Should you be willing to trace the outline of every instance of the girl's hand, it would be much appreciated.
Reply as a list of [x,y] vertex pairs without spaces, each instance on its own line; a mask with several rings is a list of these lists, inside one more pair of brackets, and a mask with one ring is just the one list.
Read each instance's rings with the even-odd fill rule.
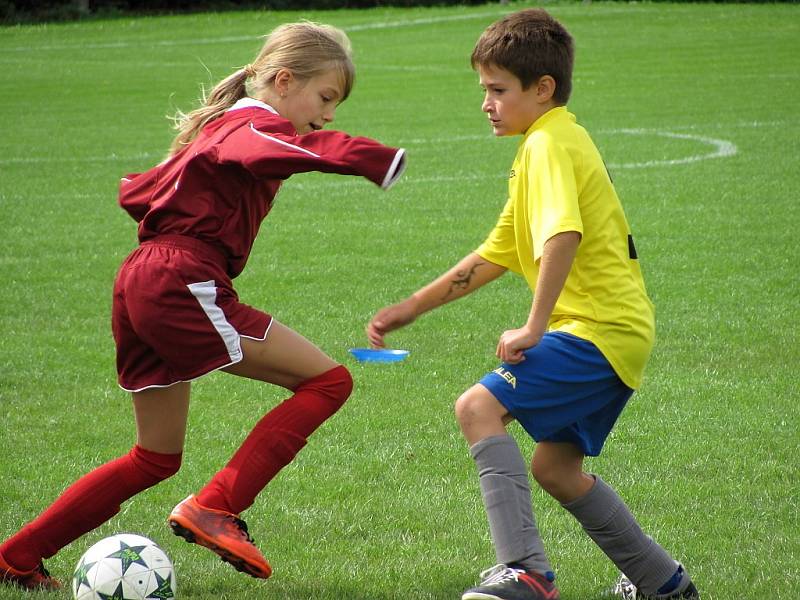
[[536,345],[542,337],[541,333],[534,333],[524,327],[519,329],[507,330],[500,337],[496,351],[496,356],[506,363],[513,364],[517,364],[525,360],[523,351]]
[[369,342],[372,347],[379,348],[385,347],[384,336],[391,331],[398,329],[413,322],[417,315],[414,302],[410,299],[382,309],[375,314],[367,326],[366,331]]

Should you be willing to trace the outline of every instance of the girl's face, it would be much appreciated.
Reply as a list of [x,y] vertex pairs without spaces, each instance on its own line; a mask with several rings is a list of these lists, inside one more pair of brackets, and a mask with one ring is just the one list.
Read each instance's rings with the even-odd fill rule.
[[478,65],[477,70],[480,80],[480,84],[485,93],[482,109],[488,116],[495,136],[523,135],[535,121],[554,105],[546,91],[542,94],[541,81],[533,84],[527,89],[523,89],[521,82],[514,74],[505,69],[491,65]]
[[328,123],[333,121],[336,108],[343,95],[341,77],[338,69],[333,68],[307,80],[299,80],[287,72],[285,76],[281,77],[281,71],[275,81],[275,86],[278,96],[272,105],[283,117],[291,121],[297,132],[303,134],[321,129]]

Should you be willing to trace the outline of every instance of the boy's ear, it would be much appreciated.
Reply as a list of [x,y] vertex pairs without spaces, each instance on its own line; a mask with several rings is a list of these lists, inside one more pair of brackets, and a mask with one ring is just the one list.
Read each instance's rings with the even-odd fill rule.
[[537,97],[539,101],[543,103],[551,100],[556,90],[556,83],[553,77],[549,75],[542,75],[536,84]]

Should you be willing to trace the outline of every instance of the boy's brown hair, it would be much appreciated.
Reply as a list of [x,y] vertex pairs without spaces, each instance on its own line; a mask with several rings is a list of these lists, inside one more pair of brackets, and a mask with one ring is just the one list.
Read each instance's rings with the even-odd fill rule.
[[553,99],[560,104],[566,104],[571,93],[574,56],[574,46],[572,37],[562,25],[542,9],[526,9],[508,15],[489,26],[478,40],[471,56],[471,64],[474,70],[481,65],[493,65],[511,72],[520,80],[523,89],[527,89],[545,75],[550,75],[555,80],[556,86]]

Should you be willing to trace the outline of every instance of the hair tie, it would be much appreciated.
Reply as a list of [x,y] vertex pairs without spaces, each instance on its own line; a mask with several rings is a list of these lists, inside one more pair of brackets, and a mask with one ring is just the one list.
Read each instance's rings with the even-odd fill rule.
[[252,64],[246,64],[242,69],[242,70],[246,75],[249,79],[256,76],[256,71]]

